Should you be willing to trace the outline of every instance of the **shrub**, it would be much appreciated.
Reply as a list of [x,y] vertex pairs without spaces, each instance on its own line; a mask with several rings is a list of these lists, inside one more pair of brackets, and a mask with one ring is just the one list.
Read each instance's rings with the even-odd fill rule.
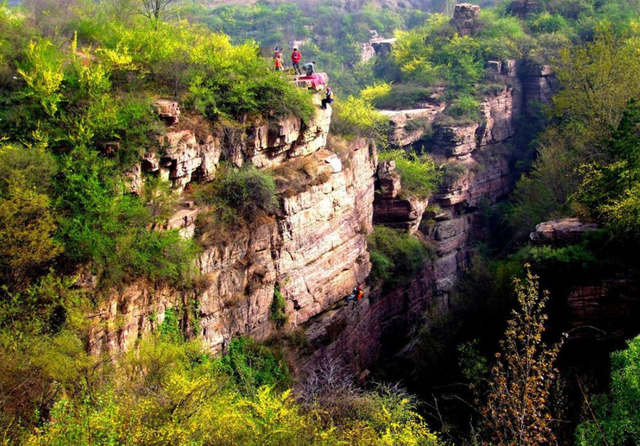
[[413,108],[419,108],[424,103],[432,100],[432,90],[415,84],[394,84],[388,93],[377,97],[373,99],[372,104],[379,109],[386,109],[397,110]]
[[281,292],[278,284],[276,284],[274,288],[274,294],[272,303],[270,307],[270,319],[278,329],[282,328],[286,324],[288,320],[288,316],[286,313],[286,302]]
[[593,418],[584,420],[578,427],[576,431],[576,445],[581,446],[599,446],[603,445],[616,446],[621,446],[629,444],[637,444],[640,440],[640,414],[638,410],[640,403],[640,346],[640,336],[627,342],[627,349],[611,353],[611,376],[610,393],[606,395],[600,395],[592,398],[590,407]]
[[[262,213],[271,213],[276,211],[278,203],[276,185],[273,175],[266,171],[262,171],[251,165],[247,165],[240,169],[234,169],[229,166],[223,166],[216,180],[196,190],[195,194],[197,199],[203,204],[213,206],[223,220],[231,223],[238,222],[238,219],[250,222],[254,220]],[[228,212],[232,209],[233,215]]]
[[72,261],[93,262],[93,270],[101,276],[104,285],[116,283],[137,275],[145,275],[153,279],[176,283],[189,277],[196,250],[193,242],[182,239],[176,230],[161,232],[152,231],[146,227],[152,220],[151,214],[140,198],[129,194],[123,194],[123,184],[112,162],[101,157],[95,152],[82,147],[61,158],[61,170],[55,185],[58,197],[58,210],[63,216],[60,222],[59,233],[65,244],[67,257]]
[[479,119],[479,110],[480,104],[478,100],[469,95],[461,95],[453,101],[452,105],[447,108],[447,114],[455,118],[466,118],[472,120]]
[[334,114],[331,125],[331,131],[346,137],[367,137],[376,139],[386,141],[388,125],[387,119],[374,109],[371,104],[363,99],[350,96],[344,101],[336,101],[334,104]]
[[403,231],[382,226],[376,225],[368,240],[368,244],[372,266],[371,278],[383,282],[389,288],[404,285],[430,256],[429,252],[422,242]]
[[291,382],[288,368],[283,359],[278,357],[268,347],[259,344],[247,337],[240,337],[231,341],[227,350],[220,361],[222,369],[231,376],[240,391],[248,395],[253,394],[262,386],[266,385],[282,389],[286,388]]
[[402,179],[402,193],[411,196],[416,196],[426,198],[432,194],[440,183],[442,177],[441,172],[431,157],[427,155],[417,155],[414,153],[408,153],[399,149],[397,150],[389,150],[380,152],[379,157],[380,161],[393,159],[396,164],[396,168]]

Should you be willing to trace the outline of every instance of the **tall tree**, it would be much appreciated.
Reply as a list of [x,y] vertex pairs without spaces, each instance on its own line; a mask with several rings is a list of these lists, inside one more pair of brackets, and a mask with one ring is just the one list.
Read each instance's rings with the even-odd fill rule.
[[501,352],[496,354],[497,361],[492,369],[486,401],[480,412],[484,420],[485,438],[483,444],[499,446],[529,446],[550,445],[558,443],[552,428],[554,421],[550,406],[552,385],[559,374],[554,365],[561,346],[561,342],[548,346],[542,339],[546,326],[547,316],[544,309],[549,296],[547,292],[539,292],[538,277],[531,273],[529,265],[525,265],[527,272],[525,283],[516,278],[514,282],[519,307],[508,322],[504,340],[500,342]]

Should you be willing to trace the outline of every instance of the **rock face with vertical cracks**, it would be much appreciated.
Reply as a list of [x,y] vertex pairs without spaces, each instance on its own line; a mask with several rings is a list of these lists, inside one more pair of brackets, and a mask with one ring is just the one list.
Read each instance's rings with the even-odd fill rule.
[[515,122],[522,110],[523,102],[517,75],[514,71],[515,64],[509,64],[507,75],[513,78],[514,86],[486,97],[481,109],[484,118],[478,122],[461,125],[434,126],[434,137],[428,150],[457,174],[447,176],[442,187],[431,199],[432,210],[419,209],[401,198],[401,183],[392,161],[378,164],[373,222],[410,231],[418,229],[417,236],[426,241],[432,252],[432,257],[412,280],[395,290],[372,290],[365,301],[354,305],[339,305],[310,319],[305,325],[313,353],[309,356],[299,358],[299,366],[304,370],[311,370],[316,364],[326,361],[337,361],[348,370],[363,371],[382,356],[388,356],[406,350],[417,329],[421,326],[424,312],[434,305],[446,307],[449,293],[458,278],[467,266],[472,252],[471,240],[481,238],[483,234],[479,209],[482,203],[493,204],[511,190],[513,179],[510,174],[509,158],[513,148],[508,144],[516,131]]
[[[226,159],[238,165],[251,162],[259,168],[284,167],[295,160],[307,157],[328,166],[327,173],[304,189],[281,195],[277,214],[252,223],[248,229],[227,234],[214,234],[196,261],[201,274],[197,284],[187,289],[177,289],[138,281],[112,292],[94,315],[91,347],[93,351],[127,349],[144,333],[161,323],[167,308],[177,308],[182,316],[182,326],[188,331],[200,333],[211,352],[221,351],[234,336],[246,335],[263,340],[276,330],[269,316],[277,283],[286,301],[286,313],[292,326],[302,325],[340,300],[358,283],[364,282],[371,268],[365,238],[371,232],[374,192],[374,174],[377,161],[375,147],[359,140],[350,143],[347,151],[339,158],[325,147],[331,110],[324,111],[318,108],[315,118],[307,124],[292,118],[270,123],[250,125],[242,134],[197,138],[191,129],[174,131],[169,127],[158,152],[147,154],[141,163],[141,171],[166,177],[178,192],[192,181],[215,181],[215,173],[220,161]],[[199,209],[190,202],[183,202],[162,229],[179,228],[184,237],[193,237]],[[140,178],[139,188],[145,187]]]

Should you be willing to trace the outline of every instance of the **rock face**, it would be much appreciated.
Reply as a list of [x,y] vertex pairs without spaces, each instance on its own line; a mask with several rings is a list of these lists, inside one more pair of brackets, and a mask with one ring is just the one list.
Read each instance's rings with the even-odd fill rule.
[[382,224],[393,228],[406,230],[412,234],[417,231],[428,204],[428,199],[422,199],[414,197],[400,197],[401,183],[400,177],[395,171],[395,163],[392,161],[387,161],[379,164],[377,169],[376,196],[374,203],[374,215],[373,222],[376,224]]
[[[305,125],[297,118],[290,118],[265,122],[254,122],[241,127],[225,127],[214,133],[196,136],[196,129],[173,130],[169,128],[165,135],[159,138],[159,150],[146,153],[140,165],[140,170],[145,173],[158,175],[162,178],[171,181],[174,188],[179,191],[192,181],[209,181],[213,179],[221,159],[229,161],[238,167],[248,162],[259,168],[268,168],[275,167],[291,159],[310,155],[325,146],[331,118],[331,106],[324,110],[318,106],[312,119]],[[157,105],[160,116],[167,114],[172,110],[179,110],[179,106],[167,105],[165,101],[157,101],[163,106]],[[141,189],[140,180],[133,178],[132,190],[137,191]],[[320,98],[314,97],[316,105],[320,105]]]
[[[336,161],[336,155],[318,147],[310,156],[326,162],[332,173],[320,182],[299,193],[282,197],[280,211],[276,217],[256,223],[250,230],[218,235],[211,240],[199,257],[198,264],[202,277],[198,286],[187,291],[155,286],[142,282],[132,284],[120,291],[114,291],[95,315],[91,344],[92,350],[126,349],[145,331],[161,323],[167,308],[178,308],[183,316],[182,325],[199,331],[210,349],[215,352],[223,349],[233,337],[244,334],[262,340],[274,331],[269,309],[274,297],[274,288],[277,283],[286,301],[286,312],[292,326],[302,325],[340,300],[358,283],[363,283],[371,268],[366,247],[366,237],[371,229],[374,196],[375,148],[359,140],[352,144],[344,164]],[[199,210],[186,206],[167,222],[167,227],[182,228],[186,237],[193,235],[194,221]],[[185,140],[182,153],[198,154],[198,147],[193,145],[188,131],[178,141]],[[255,151],[247,151],[248,161],[254,162]],[[172,153],[176,162],[182,156],[177,151]],[[262,152],[281,149],[268,147]],[[301,130],[298,135],[304,135],[308,130]]]
[[401,147],[407,146],[417,141],[422,138],[425,132],[434,121],[439,114],[443,111],[446,105],[444,102],[438,102],[434,104],[424,104],[424,108],[405,110],[381,110],[380,113],[389,119],[390,130],[389,133],[389,140],[390,144]]
[[559,220],[544,222],[537,225],[534,232],[530,233],[530,239],[535,242],[555,245],[572,243],[580,240],[584,234],[597,229],[597,225],[592,223],[585,223],[576,218],[567,218]]
[[460,3],[455,6],[453,19],[451,20],[451,24],[455,27],[460,35],[464,36],[472,34],[477,29],[477,22],[480,12],[480,6],[467,3]]
[[517,0],[511,2],[507,7],[507,12],[513,15],[516,15],[522,18],[524,18],[532,14],[538,13],[542,11],[543,7],[541,3],[537,1],[527,0]]
[[[436,210],[425,211],[426,202],[418,204],[402,198],[401,182],[392,161],[378,164],[374,208],[374,222],[414,232],[432,248],[433,256],[413,279],[398,289],[389,291],[369,290],[364,301],[352,306],[338,305],[310,320],[305,326],[313,352],[310,356],[298,358],[302,370],[310,370],[320,362],[335,361],[349,370],[360,371],[372,365],[382,356],[389,357],[407,349],[423,322],[423,315],[428,308],[447,307],[449,294],[458,278],[467,267],[473,252],[471,241],[481,239],[484,234],[482,220],[478,210],[481,202],[494,203],[510,191],[514,180],[510,175],[508,142],[516,133],[515,123],[522,109],[521,90],[514,77],[515,86],[487,97],[482,106],[483,122],[436,128],[429,150],[446,163],[458,169],[460,174],[449,179],[432,199]],[[514,64],[507,63],[503,72],[505,77],[514,71]]]
[[574,287],[569,293],[567,300],[568,313],[567,317],[571,329],[569,337],[573,339],[580,339],[599,340],[616,338],[625,339],[638,334],[637,321],[640,314],[640,286],[634,278],[606,280],[593,284]]
[[550,102],[557,83],[551,68],[549,65],[541,65],[530,62],[524,62],[522,69],[522,81],[524,94],[527,102],[536,101],[545,104]]

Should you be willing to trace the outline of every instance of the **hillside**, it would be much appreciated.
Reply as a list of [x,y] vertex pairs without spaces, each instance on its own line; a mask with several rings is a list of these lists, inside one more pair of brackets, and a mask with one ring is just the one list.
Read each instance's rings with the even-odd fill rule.
[[[0,5],[0,239],[0,436],[6,445],[488,445],[628,445],[637,443],[638,322],[638,218],[640,94],[640,11],[633,3],[580,1],[510,2],[503,5],[307,2],[186,4],[111,2],[30,2]],[[315,59],[317,76],[295,76],[288,58],[292,46],[300,47],[304,63]],[[275,70],[272,53],[274,45],[284,48],[285,71]]]

